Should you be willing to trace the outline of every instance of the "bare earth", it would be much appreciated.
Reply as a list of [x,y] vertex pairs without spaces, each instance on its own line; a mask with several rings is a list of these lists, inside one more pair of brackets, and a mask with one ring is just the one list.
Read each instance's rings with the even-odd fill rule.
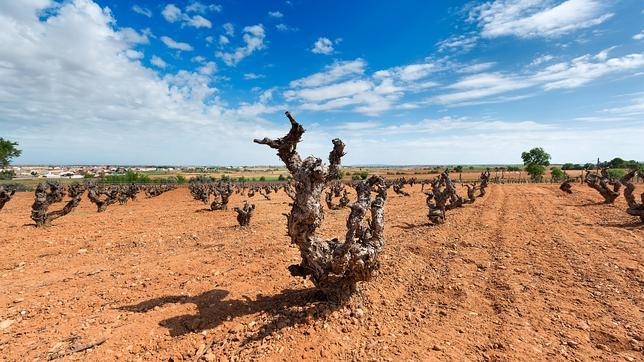
[[[387,239],[380,273],[344,308],[321,301],[310,283],[290,276],[286,268],[300,258],[286,235],[285,214],[289,200],[282,191],[269,202],[258,195],[251,200],[258,206],[250,228],[238,228],[234,211],[202,211],[204,205],[191,199],[187,189],[177,189],[153,199],[142,198],[125,206],[113,205],[102,215],[85,199],[73,213],[55,221],[53,226],[36,230],[29,216],[33,193],[20,193],[0,213],[0,360],[45,360],[59,353],[107,338],[103,344],[61,358],[71,360],[191,360],[201,351],[206,360],[250,359],[371,360],[644,360],[644,229],[636,218],[626,215],[623,196],[613,205],[600,204],[601,196],[586,186],[575,184],[573,196],[564,194],[554,185],[520,185],[491,185],[487,196],[466,207],[448,212],[447,223],[436,228],[427,224],[426,208],[420,186],[413,187],[412,197],[402,197],[390,192],[386,207]],[[343,237],[348,210],[326,212],[323,234]],[[230,206],[238,206],[243,200],[234,194]]]

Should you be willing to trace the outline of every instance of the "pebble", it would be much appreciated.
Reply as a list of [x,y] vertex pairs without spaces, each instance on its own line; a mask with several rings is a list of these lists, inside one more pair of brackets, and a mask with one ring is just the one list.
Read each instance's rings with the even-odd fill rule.
[[361,308],[358,308],[353,311],[353,314],[355,317],[360,319],[363,318],[365,313],[364,312]]
[[0,330],[2,330],[6,329],[14,323],[15,323],[15,320],[9,319],[7,319],[0,322]]

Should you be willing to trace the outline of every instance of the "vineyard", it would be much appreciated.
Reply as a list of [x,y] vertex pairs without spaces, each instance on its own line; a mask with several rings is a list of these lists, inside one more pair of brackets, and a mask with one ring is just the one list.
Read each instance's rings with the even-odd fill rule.
[[512,182],[483,170],[476,179],[462,180],[447,169],[433,178],[371,176],[363,180],[341,181],[340,172],[346,145],[339,139],[331,140],[328,162],[313,156],[302,159],[297,148],[305,129],[287,112],[291,127],[285,137],[257,139],[254,143],[275,151],[292,176],[285,182],[229,182],[195,176],[187,186],[41,182],[33,192],[18,192],[10,186],[0,186],[1,293],[0,350],[9,359],[87,358],[93,360],[152,360],[289,359],[293,358],[378,360],[435,359],[517,360],[524,359],[641,359],[644,327],[642,313],[644,193],[635,170],[615,179],[606,170],[587,170],[558,184]]

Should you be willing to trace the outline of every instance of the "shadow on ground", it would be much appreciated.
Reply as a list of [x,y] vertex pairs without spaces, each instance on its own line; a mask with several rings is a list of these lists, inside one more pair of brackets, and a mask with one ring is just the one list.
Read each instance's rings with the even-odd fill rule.
[[254,340],[260,340],[272,333],[281,329],[306,322],[308,318],[325,318],[329,313],[338,308],[338,304],[327,301],[324,295],[318,290],[314,288],[298,290],[287,289],[276,295],[270,296],[257,295],[255,301],[247,297],[239,300],[224,300],[230,293],[222,289],[214,289],[192,297],[179,295],[175,296],[165,296],[144,301],[134,305],[123,306],[118,309],[130,312],[144,313],[164,304],[177,303],[191,303],[196,305],[198,310],[195,315],[182,315],[163,320],[158,324],[169,329],[172,336],[178,336],[194,332],[198,332],[216,327],[226,320],[242,316],[263,312],[268,314],[270,322],[264,325],[253,335],[247,338],[243,343],[247,343]]

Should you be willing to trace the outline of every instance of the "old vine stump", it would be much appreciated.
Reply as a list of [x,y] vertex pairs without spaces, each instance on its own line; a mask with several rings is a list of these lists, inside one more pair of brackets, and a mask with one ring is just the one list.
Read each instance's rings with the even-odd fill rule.
[[[253,140],[259,144],[263,144],[279,151],[278,155],[292,175],[295,186],[295,196],[290,214],[287,215],[288,234],[292,242],[299,248],[302,260],[300,264],[290,265],[289,270],[292,276],[309,277],[315,285],[331,299],[340,301],[346,299],[356,290],[358,282],[368,280],[379,267],[378,256],[384,245],[384,205],[387,197],[385,181],[382,177],[373,176],[356,184],[357,201],[350,206],[351,212],[347,221],[347,231],[343,242],[336,238],[329,240],[318,237],[317,230],[323,221],[324,215],[321,203],[321,196],[327,184],[339,178],[341,158],[344,154],[345,143],[338,139],[332,140],[333,148],[329,155],[329,166],[324,165],[321,159],[311,156],[302,160],[296,149],[305,130],[290,114],[285,112],[291,124],[291,129],[284,137],[272,140],[268,138]],[[368,223],[363,219],[370,210],[371,219]],[[372,191],[377,194],[374,200],[370,199]]]

